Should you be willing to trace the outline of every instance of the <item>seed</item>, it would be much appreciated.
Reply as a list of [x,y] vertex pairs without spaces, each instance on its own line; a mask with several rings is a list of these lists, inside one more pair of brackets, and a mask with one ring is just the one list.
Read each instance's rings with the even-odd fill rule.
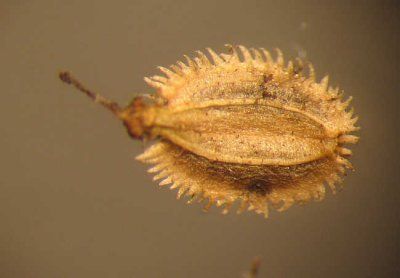
[[207,49],[212,61],[202,52],[193,60],[185,56],[187,63],[179,62],[170,69],[159,67],[166,76],[155,76],[144,80],[158,92],[148,97],[138,96],[125,108],[94,93],[83,86],[67,72],[60,73],[60,78],[65,82],[73,85],[112,112],[121,119],[132,139],[153,140],[154,144],[136,159],[153,165],[149,172],[156,173],[155,180],[161,180],[160,186],[171,185],[171,188],[178,188],[178,197],[189,196],[190,201],[208,199],[205,210],[213,204],[224,206],[223,213],[227,212],[236,199],[240,201],[239,212],[248,209],[267,216],[269,205],[280,211],[285,210],[295,203],[305,203],[311,199],[322,200],[325,194],[325,183],[334,191],[347,169],[353,169],[347,158],[353,153],[343,145],[357,143],[358,137],[350,133],[359,130],[355,125],[357,118],[347,108],[351,100],[343,101],[338,89],[328,88],[328,76],[316,83],[313,66],[309,64],[309,74],[303,74],[303,61],[289,62],[286,67],[280,50],[275,60],[265,49],[248,49],[242,46],[235,47],[228,45],[229,52],[218,55],[212,49]]

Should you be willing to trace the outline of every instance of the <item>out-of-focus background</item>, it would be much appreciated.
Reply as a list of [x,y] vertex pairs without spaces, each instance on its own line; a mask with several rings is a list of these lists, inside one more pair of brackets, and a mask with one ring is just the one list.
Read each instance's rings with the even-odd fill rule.
[[[399,126],[400,6],[397,1],[259,1],[223,0],[183,1],[177,0],[114,1],[5,1],[0,2],[0,128],[0,274],[1,278],[22,277],[239,277],[249,268],[253,257],[262,256],[260,277],[399,277],[399,270],[399,146],[398,131]],[[314,63],[319,78],[329,72],[331,85],[338,85],[354,98],[355,112],[360,115],[361,141],[354,149],[353,162],[357,170],[346,177],[343,191],[336,195],[328,194],[323,202],[293,207],[284,213],[273,212],[267,220],[253,213],[221,215],[219,209],[214,208],[208,213],[202,212],[200,204],[188,206],[168,189],[159,189],[146,172],[147,167],[134,160],[134,156],[143,151],[143,143],[130,140],[121,124],[112,115],[57,79],[57,72],[63,69],[71,70],[88,86],[121,103],[128,103],[136,94],[153,92],[143,81],[143,77],[157,74],[156,65],[168,66],[195,50],[211,47],[223,52],[225,43],[243,44],[252,47],[281,48],[289,59],[303,54]]]

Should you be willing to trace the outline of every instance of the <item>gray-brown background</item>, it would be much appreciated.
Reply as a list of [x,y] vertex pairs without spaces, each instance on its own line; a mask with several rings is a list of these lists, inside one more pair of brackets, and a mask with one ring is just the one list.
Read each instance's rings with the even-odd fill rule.
[[[399,275],[399,157],[397,132],[399,115],[399,5],[394,1],[342,1],[287,1],[283,3],[264,1],[179,1],[175,0],[119,1],[4,1],[0,2],[0,88],[1,92],[0,183],[0,277],[239,277],[249,266],[251,259],[258,254],[262,257],[261,277],[395,277]],[[137,93],[151,92],[141,78],[157,73],[155,66],[172,64],[186,54],[209,46],[221,51],[225,42],[270,48],[280,47],[288,57],[295,57],[299,49],[304,49],[315,66],[319,77],[329,72],[332,85],[340,85],[348,95],[353,95],[356,112],[360,115],[361,141],[355,148],[353,161],[357,171],[346,177],[344,190],[335,196],[328,194],[325,201],[301,207],[296,206],[284,213],[273,213],[268,220],[249,212],[239,216],[233,213],[223,217],[216,208],[205,214],[199,204],[187,206],[183,200],[175,201],[175,192],[159,189],[146,172],[146,167],[133,159],[143,148],[142,143],[132,141],[118,122],[108,113],[57,80],[57,70],[70,69],[90,87],[119,102],[126,103]]]

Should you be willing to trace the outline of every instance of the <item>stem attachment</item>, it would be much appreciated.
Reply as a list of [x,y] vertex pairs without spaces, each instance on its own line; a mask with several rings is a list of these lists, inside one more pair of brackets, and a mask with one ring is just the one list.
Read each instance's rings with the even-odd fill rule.
[[120,117],[122,110],[120,106],[115,102],[107,99],[96,93],[88,89],[84,86],[75,78],[67,71],[64,71],[59,73],[59,78],[65,83],[73,86],[80,91],[84,93],[95,102],[100,104],[109,110],[118,117]]

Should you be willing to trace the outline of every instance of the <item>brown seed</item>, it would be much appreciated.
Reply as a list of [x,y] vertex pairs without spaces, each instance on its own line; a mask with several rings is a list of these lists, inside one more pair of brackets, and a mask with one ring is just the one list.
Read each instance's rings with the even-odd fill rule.
[[234,201],[241,200],[240,210],[249,209],[267,216],[269,204],[281,211],[285,210],[295,203],[304,203],[311,199],[322,200],[325,194],[325,183],[335,192],[335,184],[341,181],[346,169],[353,169],[347,158],[352,152],[343,145],[357,143],[358,137],[350,134],[358,129],[352,111],[346,111],[351,99],[343,102],[338,90],[328,87],[328,77],[323,78],[321,82],[316,82],[312,64],[307,77],[299,69],[295,70],[292,62],[285,66],[282,53],[277,49],[278,57],[274,60],[265,49],[248,49],[242,46],[235,47],[228,45],[229,53],[219,55],[208,49],[212,61],[202,52],[193,60],[186,56],[187,64],[179,62],[170,69],[159,67],[166,76],[155,76],[144,80],[158,92],[150,97],[138,96],[124,110],[116,104],[86,89],[66,72],[61,73],[60,77],[65,82],[73,85],[93,99],[106,107],[122,120],[130,135],[136,139],[155,140],[154,144],[136,159],[154,165],[148,172],[157,173],[154,180],[161,180],[160,186],[170,185],[178,189],[178,198],[185,195],[190,197],[189,203],[195,199],[208,199],[206,210],[213,204],[225,207],[223,213],[227,212]]

